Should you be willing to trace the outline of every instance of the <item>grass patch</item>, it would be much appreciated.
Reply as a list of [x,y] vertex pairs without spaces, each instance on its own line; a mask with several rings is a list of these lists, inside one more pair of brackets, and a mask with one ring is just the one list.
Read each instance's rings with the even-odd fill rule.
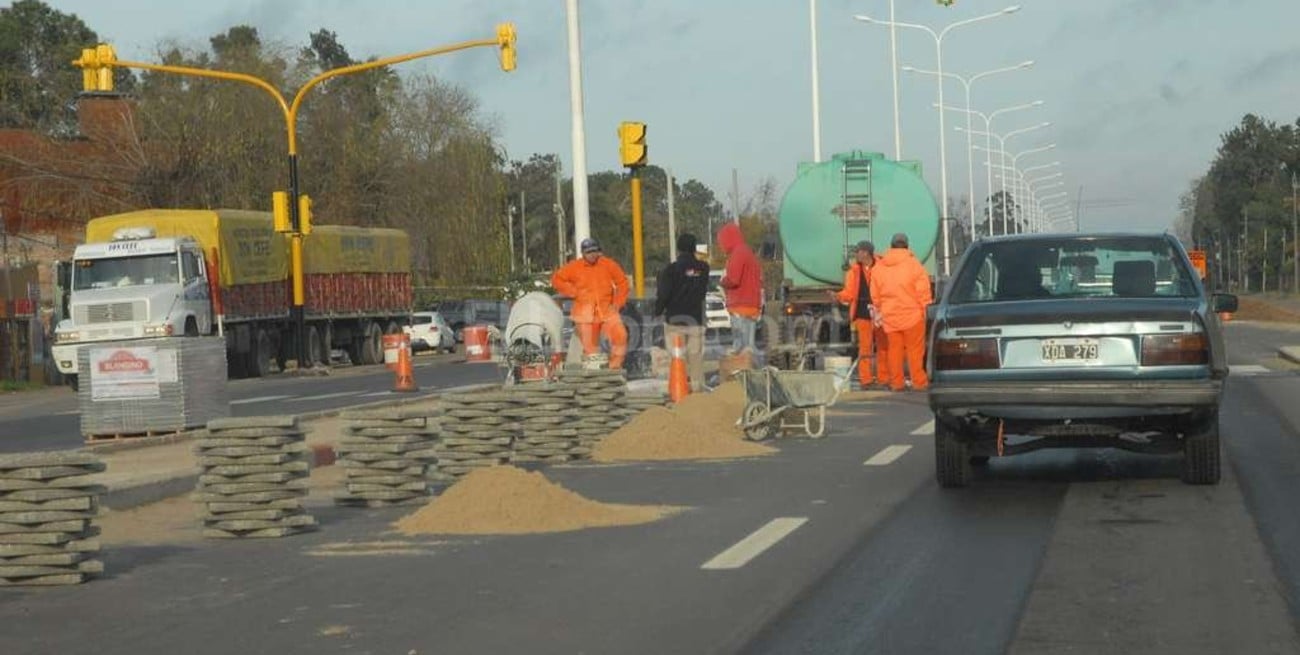
[[0,393],[5,393],[29,391],[43,388],[46,386],[35,382],[25,381],[0,380]]

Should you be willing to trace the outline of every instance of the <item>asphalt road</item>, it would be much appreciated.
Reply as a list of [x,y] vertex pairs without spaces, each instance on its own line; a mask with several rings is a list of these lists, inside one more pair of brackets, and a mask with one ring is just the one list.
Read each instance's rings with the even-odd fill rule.
[[548,477],[588,497],[607,502],[671,504],[690,508],[655,524],[546,535],[402,538],[387,527],[403,510],[314,509],[322,531],[285,540],[111,545],[105,551],[108,576],[77,588],[0,591],[0,653],[501,653],[1296,653],[1300,579],[1300,530],[1292,500],[1300,496],[1300,375],[1268,370],[1265,344],[1300,343],[1296,332],[1233,325],[1229,335],[1239,373],[1230,382],[1222,416],[1228,466],[1222,485],[1196,488],[1178,481],[1178,459],[1109,451],[1046,451],[992,462],[968,490],[940,490],[933,482],[933,451],[923,396],[910,394],[838,405],[825,440],[780,440],[778,455],[747,460],[601,466],[586,464],[544,469]]
[[[228,383],[232,416],[245,416],[305,413],[379,401],[391,396],[394,374],[383,366],[337,367],[330,375],[316,376],[275,375],[261,379],[236,380]],[[77,395],[67,387],[11,395],[0,401],[0,453],[76,448],[83,445]],[[502,371],[494,363],[465,363],[456,355],[416,356],[413,371],[417,384],[423,392],[502,380]]]

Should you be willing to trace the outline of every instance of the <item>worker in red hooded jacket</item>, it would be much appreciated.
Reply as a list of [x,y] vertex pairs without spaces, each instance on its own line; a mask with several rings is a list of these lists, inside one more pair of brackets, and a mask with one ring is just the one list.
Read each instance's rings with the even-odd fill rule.
[[738,224],[731,222],[722,227],[717,236],[719,244],[728,257],[724,275],[719,284],[725,291],[726,308],[730,316],[732,336],[732,351],[737,353],[747,351],[756,352],[755,337],[762,310],[762,273],[759,261],[747,244]]
[[933,300],[929,276],[924,267],[909,248],[907,234],[897,233],[891,240],[891,248],[882,258],[878,258],[870,276],[870,294],[882,321],[887,341],[888,370],[891,376],[890,386],[893,391],[902,391],[905,387],[903,363],[905,358],[914,391],[928,389],[928,378],[924,368],[924,349],[926,308]]
[[628,334],[619,313],[627,301],[630,292],[626,274],[617,262],[603,255],[600,244],[593,238],[586,238],[579,244],[583,255],[557,270],[552,277],[552,286],[561,294],[573,299],[570,316],[583,347],[585,357],[600,353],[600,339],[602,335],[610,342],[609,369],[620,369],[626,356]]

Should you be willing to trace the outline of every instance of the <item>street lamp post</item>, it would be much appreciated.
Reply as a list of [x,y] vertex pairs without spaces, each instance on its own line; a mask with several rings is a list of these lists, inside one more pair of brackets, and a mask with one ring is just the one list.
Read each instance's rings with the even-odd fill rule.
[[[854,19],[864,22],[895,27],[903,27],[920,30],[930,35],[934,40],[936,52],[936,69],[939,74],[937,80],[938,102],[941,106],[945,104],[944,99],[942,48],[943,39],[955,28],[1013,13],[1020,9],[1020,5],[1013,5],[1000,11],[952,23],[938,32],[925,25],[901,22],[894,20],[882,21],[863,15],[855,15]],[[944,253],[943,260],[943,275],[948,276],[951,272],[951,254],[950,224],[947,218],[948,193],[947,188],[945,111],[939,110],[941,197],[940,201],[943,220],[942,232]]]
[[818,50],[816,0],[809,0],[811,43],[811,67],[813,142],[813,161],[818,162],[822,161],[821,146],[819,79]]
[[71,62],[86,73],[110,71],[116,67],[146,70],[239,82],[257,87],[271,95],[281,109],[286,124],[289,174],[290,256],[292,296],[289,316],[295,327],[299,368],[308,368],[312,361],[308,348],[304,309],[305,301],[305,287],[303,273],[303,255],[304,217],[301,212],[296,121],[299,109],[308,92],[320,84],[332,78],[423,58],[480,47],[500,47],[500,66],[506,72],[514,70],[516,61],[516,33],[513,24],[504,23],[497,26],[496,35],[492,38],[473,40],[407,54],[394,56],[327,70],[308,80],[296,93],[291,102],[271,83],[247,74],[218,70],[130,61],[117,59],[112,47],[101,43],[97,48],[83,50],[82,57]]
[[[1029,60],[1016,65],[997,68],[968,76],[964,76],[956,73],[925,70],[909,66],[903,66],[902,71],[955,79],[963,85],[965,93],[965,103],[967,146],[966,151],[968,163],[968,192],[969,202],[968,213],[973,231],[974,227],[974,185],[972,139],[972,128],[971,91],[973,83],[982,78],[1002,73],[1031,68],[1035,61]],[[987,118],[985,129],[989,129]]]
[[[992,152],[987,150],[988,146],[988,138],[994,138],[998,140],[999,146],[999,163],[1005,165],[1006,152],[1005,145],[1006,141],[1015,136],[1050,126],[1051,122],[1042,122],[1038,124],[1008,132],[1004,135],[998,135],[989,131],[978,133],[986,136],[986,154],[991,158]],[[1001,178],[1001,190],[1003,197],[1003,206],[1006,207],[1006,177]],[[978,149],[978,146],[971,147]],[[1005,226],[1005,216],[1004,218],[1004,228]]]
[[[991,130],[992,122],[999,114],[1037,107],[1043,105],[1043,100],[1036,100],[1032,102],[999,109],[988,114],[975,110],[971,110],[950,106],[941,106],[936,103],[932,105],[944,110],[964,112],[968,115],[975,115],[980,117],[984,123],[985,149],[991,148]],[[991,203],[993,194],[992,169],[990,165],[992,161],[990,152],[986,149],[986,160],[985,164],[986,176],[986,202],[989,209],[990,235],[992,232],[992,216]],[[968,141],[968,147],[974,151],[974,146]]]

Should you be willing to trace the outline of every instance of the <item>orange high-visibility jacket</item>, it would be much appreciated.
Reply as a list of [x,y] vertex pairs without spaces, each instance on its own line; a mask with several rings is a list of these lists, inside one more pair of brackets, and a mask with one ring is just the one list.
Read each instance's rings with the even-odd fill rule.
[[[856,316],[860,279],[859,269],[868,281],[869,289],[874,266],[865,266],[855,261],[850,265],[845,277],[844,287],[837,295],[837,299],[843,304],[848,304],[850,322],[858,318],[870,320],[871,316],[861,317]],[[873,294],[871,303],[874,307],[876,302]]]
[[882,257],[878,256],[869,281],[872,299],[887,332],[899,332],[909,329],[924,320],[927,306],[933,302],[929,276],[924,267],[908,248],[892,248]]
[[575,323],[600,323],[617,318],[629,295],[629,287],[626,274],[619,264],[610,258],[602,256],[593,264],[589,264],[582,258],[575,259],[559,269],[552,276],[552,285],[560,294],[574,299],[570,315],[571,320]]

